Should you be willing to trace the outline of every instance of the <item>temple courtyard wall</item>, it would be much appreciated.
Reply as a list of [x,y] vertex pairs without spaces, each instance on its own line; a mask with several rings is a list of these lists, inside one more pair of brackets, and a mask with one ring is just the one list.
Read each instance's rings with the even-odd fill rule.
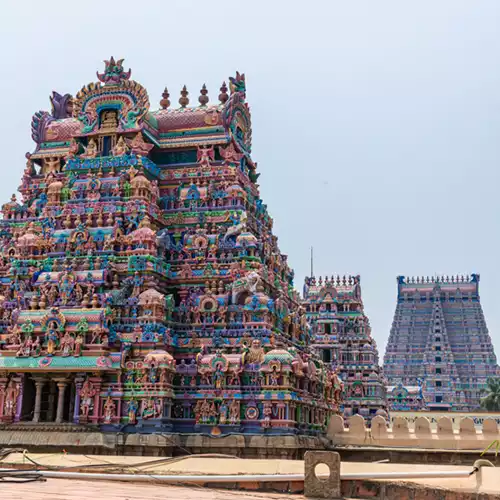
[[365,447],[370,446],[440,450],[484,450],[494,441],[500,440],[499,428],[496,419],[492,418],[484,419],[481,425],[476,425],[473,419],[469,417],[463,418],[454,426],[451,418],[444,416],[438,419],[436,426],[432,428],[430,420],[422,416],[416,418],[413,424],[403,417],[395,417],[389,426],[384,418],[378,416],[372,419],[370,429],[363,417],[356,415],[346,421],[340,416],[333,416],[329,424],[327,436],[336,445],[344,445]]
[[459,430],[461,420],[465,418],[469,418],[473,420],[476,429],[481,430],[484,420],[493,420],[500,425],[500,412],[438,412],[420,411],[416,412],[406,411],[390,411],[390,418],[391,426],[396,418],[404,418],[412,426],[418,417],[424,417],[428,419],[432,429],[437,429],[438,422],[442,417],[446,417],[450,419],[454,430]]

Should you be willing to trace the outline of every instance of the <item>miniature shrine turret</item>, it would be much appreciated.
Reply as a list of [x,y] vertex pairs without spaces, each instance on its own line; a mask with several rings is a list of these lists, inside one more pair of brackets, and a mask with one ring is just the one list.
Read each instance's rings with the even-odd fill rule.
[[369,419],[377,415],[387,418],[387,407],[385,385],[379,365],[379,357],[376,343],[371,334],[371,328],[368,318],[365,314],[361,293],[360,276],[322,276],[305,278],[303,306],[312,329],[311,344],[324,362],[330,365],[341,381],[344,394],[344,416],[358,414]]

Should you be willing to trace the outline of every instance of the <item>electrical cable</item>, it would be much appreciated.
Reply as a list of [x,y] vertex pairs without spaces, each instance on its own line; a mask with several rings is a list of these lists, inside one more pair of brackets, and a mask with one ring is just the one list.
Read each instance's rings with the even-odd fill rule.
[[[0,461],[4,460],[9,455],[15,453],[22,453],[23,457],[32,464],[39,470],[68,471],[72,469],[91,469],[106,468],[114,470],[123,470],[133,468],[139,470],[144,467],[148,467],[156,465],[171,464],[190,458],[217,458],[236,459],[241,460],[239,457],[232,455],[212,453],[213,454],[195,454],[178,457],[168,457],[129,464],[120,464],[109,462],[104,462],[93,464],[82,464],[66,466],[59,466],[45,465],[30,457],[26,449],[17,448],[5,449],[0,450]],[[93,460],[93,458],[87,455],[83,455],[86,459]],[[47,456],[60,455],[56,453],[51,454],[47,454]]]

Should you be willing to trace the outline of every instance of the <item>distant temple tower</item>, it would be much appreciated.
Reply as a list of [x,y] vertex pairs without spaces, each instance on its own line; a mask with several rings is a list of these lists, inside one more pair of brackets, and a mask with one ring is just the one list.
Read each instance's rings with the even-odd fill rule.
[[[397,306],[384,360],[384,374],[388,380],[391,409],[414,409],[415,398],[405,403],[403,394],[414,395],[416,386],[420,386],[423,400],[427,409],[439,411],[464,411],[476,409],[480,404],[481,390],[485,388],[487,379],[498,372],[497,361],[486,325],[479,298],[479,274],[469,276],[398,278],[398,291]],[[394,390],[400,396],[392,398]]]
[[379,356],[375,340],[371,336],[371,328],[365,312],[361,295],[360,276],[330,277],[306,278],[303,292],[307,318],[312,328],[312,341],[315,348],[320,354],[323,361],[330,364],[339,374],[344,384],[344,415],[358,414],[369,418],[378,414],[385,415],[387,407],[384,382],[379,365]]

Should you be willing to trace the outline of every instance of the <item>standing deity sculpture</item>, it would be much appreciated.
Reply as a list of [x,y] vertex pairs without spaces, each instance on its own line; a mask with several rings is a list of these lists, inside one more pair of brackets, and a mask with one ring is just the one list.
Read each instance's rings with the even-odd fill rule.
[[89,413],[93,406],[93,399],[96,393],[94,386],[90,380],[86,379],[83,384],[80,390],[80,415],[88,419]]
[[116,405],[110,396],[108,396],[108,397],[105,404],[104,405],[104,422],[106,423],[110,423],[115,416],[116,412]]

